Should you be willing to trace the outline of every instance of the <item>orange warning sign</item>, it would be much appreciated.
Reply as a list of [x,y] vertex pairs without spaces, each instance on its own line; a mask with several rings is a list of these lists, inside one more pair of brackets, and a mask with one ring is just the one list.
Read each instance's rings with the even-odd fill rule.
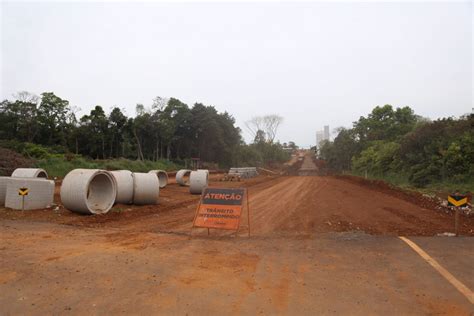
[[194,221],[194,226],[197,227],[212,228],[232,230],[238,230],[239,227],[245,190],[243,189],[206,188],[203,193]]

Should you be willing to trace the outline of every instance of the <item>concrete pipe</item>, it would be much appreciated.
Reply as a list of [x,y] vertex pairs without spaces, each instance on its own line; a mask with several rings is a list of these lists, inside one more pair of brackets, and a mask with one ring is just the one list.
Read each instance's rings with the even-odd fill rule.
[[38,168],[18,168],[13,171],[11,177],[30,178],[48,178],[48,174],[47,173],[44,169]]
[[207,173],[208,174],[209,174],[209,170],[207,169],[197,169],[197,171],[203,171]]
[[96,169],[74,169],[67,174],[62,183],[60,193],[63,205],[68,209],[74,212],[85,214],[105,214],[111,209],[116,199],[117,193],[117,188],[115,178],[110,172]]
[[134,204],[142,205],[149,204],[158,204],[159,192],[159,182],[158,178],[155,174],[151,173],[134,173]]
[[201,194],[204,188],[208,186],[208,177],[209,175],[207,170],[199,170],[197,171],[192,171],[190,175],[190,193],[193,194]]
[[[5,201],[5,207],[17,210],[31,210],[49,208],[53,203],[55,185],[54,181],[41,178],[8,178]],[[28,194],[24,196],[19,194],[20,190],[24,188],[28,189]]]
[[180,170],[176,173],[176,181],[179,185],[184,186],[189,186],[190,176],[190,174],[192,170],[184,169]]
[[133,204],[134,186],[134,180],[133,173],[128,170],[117,170],[115,171],[111,171],[111,173],[115,179],[117,187],[117,192],[116,203],[129,204]]
[[168,183],[168,175],[166,171],[162,170],[152,170],[148,172],[154,174],[158,177],[159,183],[159,187],[162,188],[166,187],[166,186]]
[[0,206],[4,206],[5,204],[6,191],[7,187],[7,182],[10,177],[6,177],[2,176],[0,178]]

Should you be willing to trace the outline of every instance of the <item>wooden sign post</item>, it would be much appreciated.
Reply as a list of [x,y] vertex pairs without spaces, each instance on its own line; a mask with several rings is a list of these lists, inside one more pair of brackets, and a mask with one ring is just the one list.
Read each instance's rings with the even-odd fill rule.
[[247,198],[248,230],[249,228],[248,234],[250,237],[250,217],[248,195],[248,190],[243,188],[205,188],[202,194],[200,202],[197,208],[193,223],[193,227],[208,228],[208,235],[209,233],[209,228],[239,231],[239,230],[244,198]]
[[454,193],[456,194],[450,195],[448,197],[448,206],[455,207],[455,235],[458,236],[459,234],[459,222],[460,212],[459,208],[467,206],[468,200],[467,196],[458,194],[459,193]]

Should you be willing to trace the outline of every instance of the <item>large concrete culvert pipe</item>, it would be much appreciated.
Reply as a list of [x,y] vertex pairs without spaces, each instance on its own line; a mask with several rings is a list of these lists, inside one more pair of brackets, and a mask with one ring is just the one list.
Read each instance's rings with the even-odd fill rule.
[[166,187],[166,186],[168,183],[168,175],[166,171],[162,170],[152,170],[148,172],[154,174],[158,177],[159,183],[159,187],[162,188]]
[[208,180],[209,174],[208,170],[199,170],[197,171],[192,171],[190,175],[190,193],[193,194],[201,194],[204,188],[208,186]]
[[117,187],[117,192],[116,203],[129,204],[133,204],[134,186],[134,177],[132,172],[128,170],[117,170],[115,171],[111,171],[111,173],[115,179]]
[[18,168],[13,171],[11,177],[20,178],[48,178],[48,174],[47,173],[44,169],[38,168]]
[[74,212],[85,214],[105,214],[111,209],[116,199],[117,193],[117,185],[114,177],[110,172],[96,169],[74,169],[67,174],[62,183],[60,193],[62,204],[68,209]]
[[176,181],[179,185],[184,186],[189,186],[190,180],[190,175],[192,171],[193,170],[184,169],[180,169],[176,174]]
[[[7,182],[7,185],[5,201],[5,207],[17,210],[31,210],[48,208],[53,204],[55,185],[54,181],[41,178],[16,178],[10,177]],[[23,188],[27,188],[29,193],[25,196],[21,196],[18,192]]]
[[158,204],[159,192],[159,182],[158,178],[155,174],[151,173],[134,173],[134,204],[142,205],[151,204]]

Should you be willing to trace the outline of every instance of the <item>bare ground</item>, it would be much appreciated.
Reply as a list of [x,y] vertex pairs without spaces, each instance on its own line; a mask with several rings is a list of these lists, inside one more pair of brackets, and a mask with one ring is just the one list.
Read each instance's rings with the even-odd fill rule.
[[[247,216],[245,211],[239,233],[212,230],[209,238],[205,229],[192,229],[192,222],[199,197],[190,195],[187,188],[172,183],[160,192],[160,204],[153,206],[116,205],[112,211],[102,216],[80,216],[62,208],[24,212],[0,209],[0,289],[3,314],[61,314],[66,312],[76,314],[151,314],[334,314],[451,314],[468,315],[473,312],[472,305],[447,282],[396,237],[400,235],[417,236],[432,236],[453,230],[453,217],[413,197],[408,198],[388,189],[330,176],[261,176],[239,182],[219,182],[220,175],[213,175],[211,187],[247,187],[250,193],[251,237],[247,238]],[[474,258],[473,243],[470,237],[443,239],[436,237],[418,237],[423,247],[428,247],[453,274],[472,288],[474,277],[470,264]],[[474,236],[474,218],[462,217],[463,236]]]

